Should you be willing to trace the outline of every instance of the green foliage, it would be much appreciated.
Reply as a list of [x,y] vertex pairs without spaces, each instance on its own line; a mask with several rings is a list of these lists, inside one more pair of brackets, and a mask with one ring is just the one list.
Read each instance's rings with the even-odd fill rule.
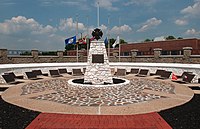
[[71,50],[75,50],[76,46],[75,48],[75,44],[70,44],[65,46],[65,51]]
[[114,44],[114,43],[116,39],[112,38],[108,40],[110,40],[110,43],[111,45]]
[[55,51],[49,51],[45,52],[41,52],[40,56],[41,55],[46,55],[44,56],[51,55],[57,55],[57,52]]
[[151,40],[147,38],[147,39],[144,40],[144,42],[149,42],[153,40]]
[[[109,40],[110,48],[112,48],[112,46],[114,43],[116,39],[112,38],[110,39]],[[107,45],[106,46],[107,48]]]
[[166,40],[172,40],[177,39],[173,36],[170,36],[166,37]]
[[[166,39],[167,40],[175,40],[177,38],[175,36],[169,35],[171,36],[167,36]],[[152,40],[148,38],[143,41],[146,42],[154,41],[154,39],[152,39]],[[178,37],[177,39],[184,39],[182,37]]]
[[120,43],[123,44],[127,44],[127,43],[124,39],[120,39]]
[[30,51],[26,51],[20,54],[21,55],[31,55],[31,52]]
[[85,49],[86,51],[87,47],[87,44],[80,44],[78,45],[79,49],[80,50]]

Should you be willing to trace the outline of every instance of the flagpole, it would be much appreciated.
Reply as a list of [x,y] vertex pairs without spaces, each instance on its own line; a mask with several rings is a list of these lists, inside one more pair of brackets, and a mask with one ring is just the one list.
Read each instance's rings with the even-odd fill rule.
[[[78,35],[78,13],[76,16],[76,35]],[[76,51],[77,59],[77,63],[78,61],[78,43],[76,43],[77,48],[76,50],[77,52]]]
[[109,31],[110,19],[110,15],[108,15],[108,59],[110,59],[110,40],[109,39],[110,35]]
[[89,16],[87,14],[87,36],[86,40],[87,46],[87,58],[88,56],[88,55],[89,51],[88,53],[89,47],[89,27],[88,29],[89,23]]
[[99,27],[99,11],[100,13],[99,8],[99,0],[97,3],[97,27]]
[[121,49],[121,44],[119,42],[119,61],[120,63],[120,59]]
[[[121,50],[120,37],[119,39],[119,61],[120,63],[120,58]],[[120,24],[121,20],[119,16],[119,33],[118,37],[120,35],[121,29],[120,25],[121,23]]]

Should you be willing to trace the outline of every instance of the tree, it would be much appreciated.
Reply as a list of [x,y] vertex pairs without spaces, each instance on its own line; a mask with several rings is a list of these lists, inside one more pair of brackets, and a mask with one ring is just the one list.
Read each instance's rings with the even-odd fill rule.
[[148,39],[145,39],[144,42],[150,42],[152,40]]
[[65,46],[65,51],[72,50],[76,49],[75,48],[75,44],[69,44]]
[[173,36],[170,36],[166,37],[166,40],[172,40],[177,39]]
[[[112,48],[112,45],[115,41],[115,39],[111,38],[112,39],[108,39],[109,45],[110,43],[110,48]],[[106,48],[108,48],[108,44],[106,44]]]
[[31,52],[30,51],[26,51],[20,54],[21,55],[31,55]]
[[182,37],[178,37],[177,39],[184,39]]
[[87,47],[87,44],[79,44],[78,46],[79,50],[85,49],[86,51]]
[[57,52],[55,51],[45,51],[47,52],[42,52],[41,55],[57,55]]
[[127,43],[124,39],[120,39],[120,43],[123,44],[127,44]]

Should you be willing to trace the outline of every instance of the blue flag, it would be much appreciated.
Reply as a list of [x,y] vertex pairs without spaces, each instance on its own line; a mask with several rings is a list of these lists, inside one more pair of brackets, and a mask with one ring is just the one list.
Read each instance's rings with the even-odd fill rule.
[[108,44],[108,41],[107,36],[104,41],[105,44]]
[[74,37],[71,37],[65,40],[65,44],[67,45],[72,44],[76,44],[76,36],[72,36]]

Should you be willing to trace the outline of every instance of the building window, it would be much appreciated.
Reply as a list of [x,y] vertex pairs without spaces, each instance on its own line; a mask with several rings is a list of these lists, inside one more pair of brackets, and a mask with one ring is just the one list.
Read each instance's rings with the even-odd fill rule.
[[168,51],[163,51],[162,50],[161,55],[170,55],[170,52]]
[[171,55],[179,55],[181,53],[177,50],[173,50],[175,51],[171,51]]
[[180,55],[183,55],[183,50],[181,50],[180,53]]
[[131,54],[128,52],[124,52],[123,55],[125,56],[129,56]]
[[141,52],[137,52],[138,57],[139,56],[144,54]]

